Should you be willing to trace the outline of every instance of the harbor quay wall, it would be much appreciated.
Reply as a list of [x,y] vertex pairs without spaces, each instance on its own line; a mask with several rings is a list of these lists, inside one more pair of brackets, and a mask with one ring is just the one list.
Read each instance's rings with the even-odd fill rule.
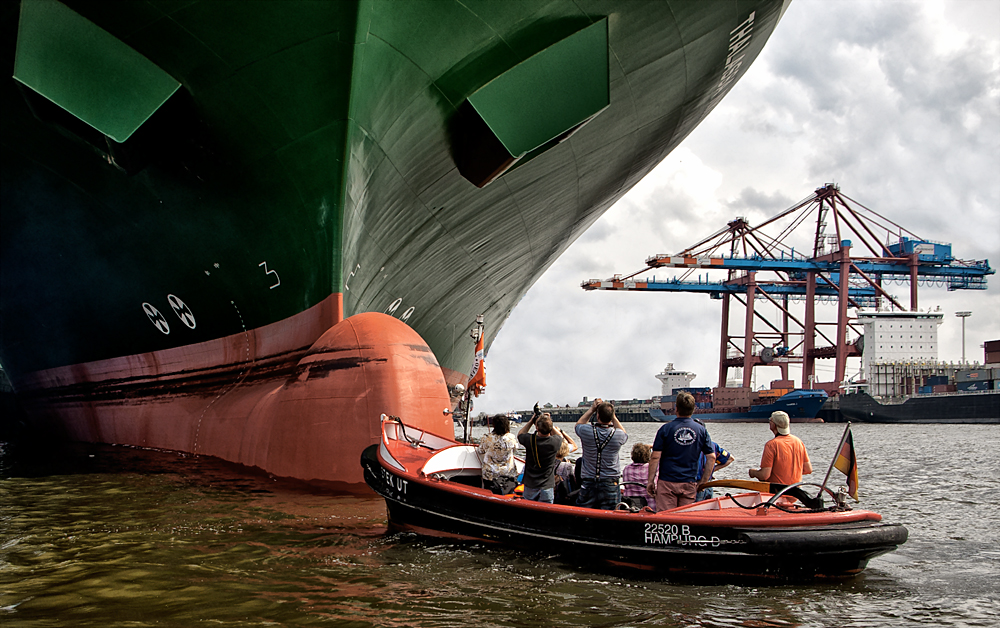
[[[655,422],[658,420],[649,415],[649,409],[654,408],[660,409],[659,404],[642,404],[636,405],[616,406],[616,415],[620,422],[624,423],[643,422]],[[554,423],[576,423],[588,408],[582,407],[565,407],[539,408],[543,412],[551,413]],[[826,422],[840,422],[845,420],[839,410],[835,397],[827,400],[817,417]],[[515,411],[514,414],[519,415],[522,421],[530,420],[532,409]],[[673,417],[670,412],[664,411],[668,417]],[[712,421],[706,417],[705,421]],[[753,422],[752,418],[746,421]]]
[[[648,410],[654,407],[659,408],[659,404],[644,404],[640,406],[616,406],[616,415],[620,422],[652,422],[656,421],[649,414]],[[539,408],[541,411],[550,413],[555,423],[576,423],[588,408],[582,407]],[[524,421],[530,420],[533,411],[529,409],[514,412]]]

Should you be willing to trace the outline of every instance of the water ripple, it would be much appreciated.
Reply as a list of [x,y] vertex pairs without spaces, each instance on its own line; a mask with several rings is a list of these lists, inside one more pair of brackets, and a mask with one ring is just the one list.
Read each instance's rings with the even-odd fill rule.
[[[90,447],[52,459],[0,443],[0,621],[6,626],[243,626],[296,625],[457,627],[504,626],[771,628],[798,627],[997,626],[1000,619],[996,593],[1000,540],[994,524],[1000,517],[994,496],[1000,487],[1000,461],[989,456],[975,468],[967,464],[969,451],[997,451],[1000,435],[990,426],[881,426],[855,425],[862,484],[862,505],[908,526],[911,540],[895,552],[875,559],[863,575],[843,583],[795,583],[778,586],[689,583],[606,574],[598,567],[581,569],[579,562],[549,553],[523,553],[488,544],[443,542],[386,532],[384,503],[375,498],[334,496],[283,484],[210,459],[120,448]],[[766,436],[759,425],[710,425],[713,437],[735,454],[738,460],[722,477],[743,477],[759,456]],[[794,430],[808,443],[815,468],[824,470],[844,428],[836,425],[801,425]],[[650,442],[657,425],[629,425],[630,438]]]

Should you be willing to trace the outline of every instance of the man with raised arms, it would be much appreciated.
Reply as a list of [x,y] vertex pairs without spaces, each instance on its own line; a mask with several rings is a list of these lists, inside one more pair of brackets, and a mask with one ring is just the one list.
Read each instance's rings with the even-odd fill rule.
[[[597,398],[577,422],[575,429],[583,448],[581,475],[581,487],[577,501],[578,506],[602,509],[614,509],[621,499],[619,481],[620,474],[619,459],[619,450],[627,440],[628,436],[624,428],[615,415],[614,406]],[[596,413],[597,420],[593,423],[589,422]]]
[[[537,403],[532,419],[519,430],[516,438],[526,451],[523,481],[524,485],[523,497],[528,500],[550,503],[554,503],[555,471],[557,464],[557,455],[565,437],[560,429],[554,425],[550,413],[539,413]],[[528,433],[533,425],[536,430],[534,434]]]

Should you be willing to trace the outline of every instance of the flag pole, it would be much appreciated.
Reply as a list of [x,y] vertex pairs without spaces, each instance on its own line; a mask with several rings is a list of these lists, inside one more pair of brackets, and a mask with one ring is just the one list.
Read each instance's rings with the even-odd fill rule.
[[[480,387],[485,389],[485,378],[477,383],[476,379],[476,375],[484,369],[483,362],[485,355],[476,362],[475,362],[464,397],[465,404],[463,439],[467,445],[471,440],[470,418],[472,407],[472,394],[479,395]],[[470,331],[470,336],[476,344],[478,354],[479,343],[483,341],[484,329],[483,320],[485,315],[481,314],[476,316],[475,324]]]
[[463,441],[467,444],[469,444],[471,439],[470,420],[470,413],[471,398],[469,389],[467,389],[464,394],[463,405],[460,401],[460,406],[464,405],[463,432]]
[[835,454],[832,459],[820,491],[821,496],[825,489],[833,468],[851,428],[851,422],[848,422],[844,432],[836,449]]

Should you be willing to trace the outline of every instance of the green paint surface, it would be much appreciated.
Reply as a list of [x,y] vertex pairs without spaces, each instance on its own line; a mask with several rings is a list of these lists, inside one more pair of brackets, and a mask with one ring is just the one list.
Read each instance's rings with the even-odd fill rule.
[[13,77],[117,142],[123,143],[180,87],[180,83],[137,52],[107,32],[58,2],[51,0],[29,0],[22,3]]
[[608,63],[608,43],[607,20],[604,19],[539,52],[493,80],[470,97],[469,101],[512,156],[520,156],[569,130],[607,107],[610,102]]

